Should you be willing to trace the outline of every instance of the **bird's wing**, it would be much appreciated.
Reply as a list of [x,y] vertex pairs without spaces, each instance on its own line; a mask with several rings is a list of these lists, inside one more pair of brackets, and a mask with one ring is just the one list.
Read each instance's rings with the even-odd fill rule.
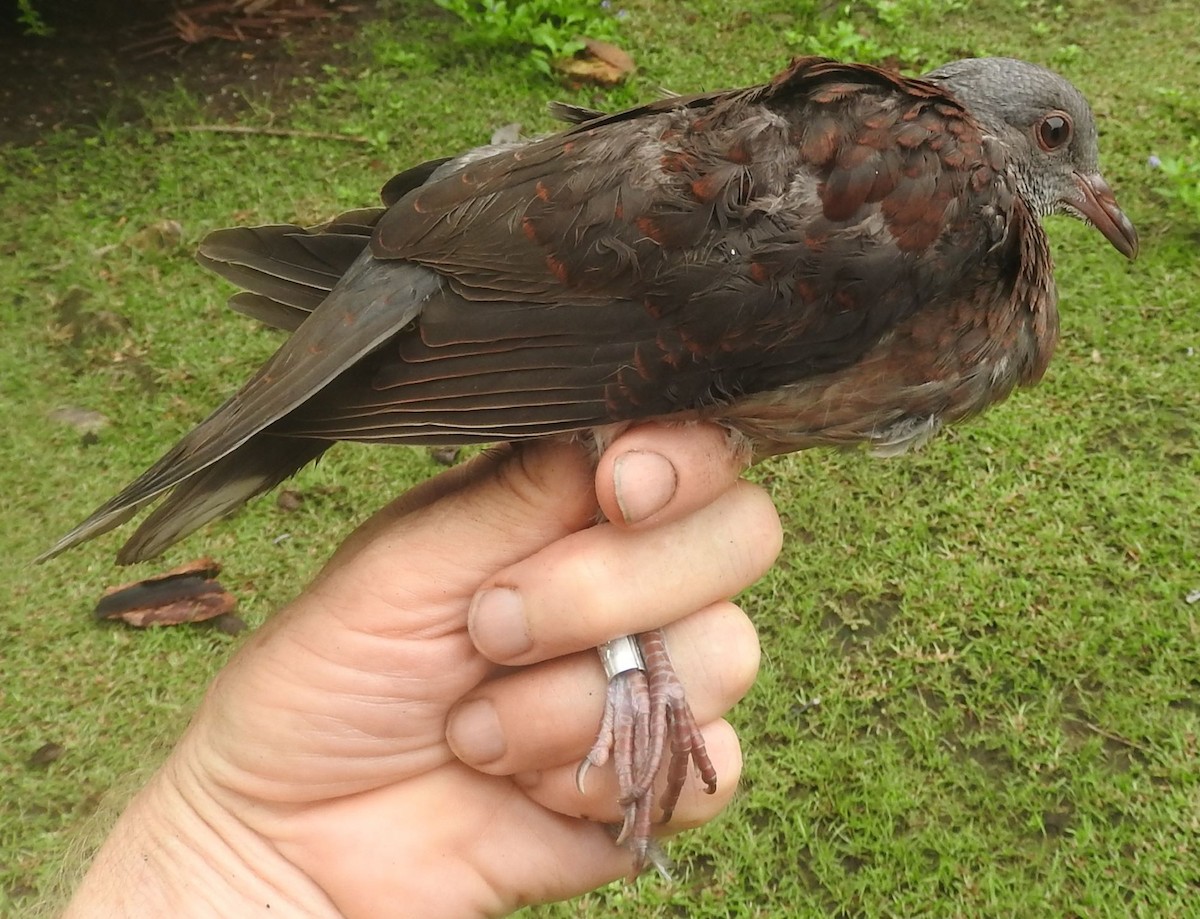
[[671,413],[693,412],[855,363],[883,335],[920,309],[937,310],[953,302],[967,273],[993,275],[1002,297],[1018,268],[1006,223],[1012,209],[997,161],[973,119],[937,88],[869,68],[802,60],[770,84],[744,91],[659,101],[475,163],[408,192],[382,218],[370,245],[381,266],[394,259],[422,263],[446,279],[450,293],[426,304],[415,328],[280,423],[277,430],[306,436],[411,442],[492,440]]
[[[202,264],[247,289],[230,299],[233,309],[294,334],[243,387],[125,489],[105,503],[37,559],[43,561],[127,521],[148,503],[171,488],[171,496],[145,521],[117,556],[124,563],[151,557],[182,536],[270,488],[319,456],[329,443],[256,436],[415,319],[427,301],[443,291],[439,276],[417,265],[394,263],[373,272],[366,244],[385,208],[367,208],[344,213],[326,224],[308,229],[290,225],[219,230],[205,238],[196,257]],[[444,168],[450,157],[419,164],[392,178],[381,193],[385,204],[400,197]]]

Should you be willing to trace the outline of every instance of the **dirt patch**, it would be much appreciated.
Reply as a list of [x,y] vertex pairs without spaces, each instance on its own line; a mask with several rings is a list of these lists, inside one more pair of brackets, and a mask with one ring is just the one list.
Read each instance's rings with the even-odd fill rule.
[[[308,7],[308,12],[242,30],[235,40],[212,38],[194,45],[173,38],[172,5],[155,0],[37,0],[35,7],[54,32],[47,37],[24,34],[16,22],[14,2],[0,2],[0,144],[35,144],[45,132],[64,127],[90,128],[104,122],[135,122],[144,116],[136,98],[179,81],[189,91],[210,100],[214,116],[233,117],[252,100],[286,97],[296,91],[297,77],[316,74],[339,54],[335,46],[352,38],[365,19],[374,14],[373,5],[311,0],[291,0],[293,8]],[[185,10],[197,8],[195,4],[179,4]]]

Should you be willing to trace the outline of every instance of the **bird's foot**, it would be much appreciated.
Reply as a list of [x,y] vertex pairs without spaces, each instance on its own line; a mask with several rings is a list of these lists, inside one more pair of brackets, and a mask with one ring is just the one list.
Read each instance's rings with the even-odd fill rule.
[[[612,759],[618,782],[619,800],[624,809],[624,820],[617,835],[617,843],[629,846],[634,858],[631,876],[638,876],[649,860],[665,874],[667,870],[650,837],[655,801],[662,807],[664,823],[670,819],[685,784],[689,760],[694,763],[708,793],[716,792],[716,771],[707,753],[702,734],[686,700],[684,689],[670,662],[662,632],[657,630],[633,638],[618,639],[602,652],[610,676],[604,712],[596,741],[577,771],[577,785],[582,792],[587,771]],[[665,786],[659,796],[654,782],[665,757],[667,761]]]

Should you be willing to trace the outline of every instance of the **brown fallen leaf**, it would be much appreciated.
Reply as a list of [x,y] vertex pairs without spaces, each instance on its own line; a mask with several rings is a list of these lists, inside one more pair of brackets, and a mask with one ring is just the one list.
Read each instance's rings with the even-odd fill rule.
[[570,80],[581,83],[591,83],[603,86],[615,86],[635,71],[636,65],[631,55],[617,46],[610,43],[584,37],[584,47],[571,58],[560,60],[554,63],[555,68]]
[[232,612],[236,607],[236,598],[225,590],[215,578],[221,568],[211,558],[201,558],[152,577],[108,589],[95,607],[94,616],[99,620],[118,619],[137,628],[178,624],[203,621]]
[[66,750],[62,745],[55,742],[47,742],[32,753],[28,759],[28,765],[35,767],[44,767],[58,760]]
[[277,507],[285,512],[291,513],[297,511],[303,503],[304,499],[303,493],[298,490],[290,488],[285,488],[279,492],[276,501]]

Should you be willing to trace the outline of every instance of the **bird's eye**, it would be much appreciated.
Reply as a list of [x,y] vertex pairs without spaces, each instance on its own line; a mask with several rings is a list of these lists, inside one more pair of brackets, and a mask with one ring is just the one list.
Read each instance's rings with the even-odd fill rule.
[[1044,150],[1051,151],[1063,146],[1070,140],[1072,132],[1072,125],[1068,116],[1060,112],[1056,112],[1048,115],[1042,119],[1038,127],[1038,140],[1040,145]]

